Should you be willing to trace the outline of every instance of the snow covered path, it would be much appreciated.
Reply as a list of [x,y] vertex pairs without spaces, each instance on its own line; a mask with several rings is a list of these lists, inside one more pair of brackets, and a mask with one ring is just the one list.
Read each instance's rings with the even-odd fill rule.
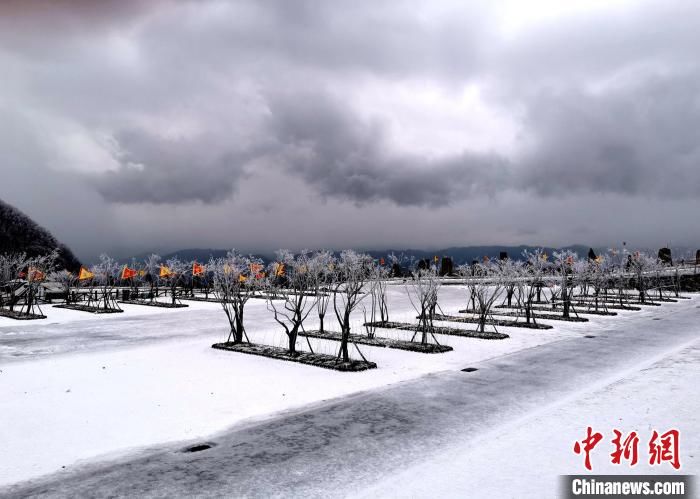
[[[700,403],[696,394],[699,374],[700,311],[696,299],[681,306],[664,306],[652,315],[640,314],[609,322],[610,328],[591,327],[592,339],[577,335],[480,362],[477,372],[445,371],[284,414],[272,420],[237,427],[209,438],[217,446],[198,453],[182,453],[183,444],[163,446],[109,463],[86,464],[70,472],[58,473],[33,483],[11,487],[3,492],[15,497],[27,495],[88,496],[116,495],[163,496],[196,494],[265,496],[282,495],[311,496],[374,494],[395,495],[405,487],[415,487],[417,496],[452,494],[463,496],[474,486],[490,485],[489,497],[521,496],[520,488],[530,476],[534,479],[525,495],[552,496],[557,474],[582,472],[581,458],[570,451],[574,440],[582,437],[587,424],[609,436],[612,427],[643,432],[652,427],[664,431],[672,427],[680,429],[683,473],[698,473],[698,418]],[[657,472],[672,472],[669,467]]]

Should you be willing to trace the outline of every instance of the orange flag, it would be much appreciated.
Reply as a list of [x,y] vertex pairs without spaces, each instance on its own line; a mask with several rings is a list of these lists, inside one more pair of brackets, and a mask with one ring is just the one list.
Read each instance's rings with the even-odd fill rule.
[[566,263],[569,265],[573,265],[574,261],[573,255],[572,257],[571,255],[566,258]]
[[276,263],[275,266],[275,276],[279,277],[283,277],[285,274],[285,265],[282,263]]
[[45,276],[45,274],[41,271],[31,266],[28,270],[28,280],[31,281],[40,281],[44,280]]
[[132,278],[137,275],[138,275],[138,271],[137,270],[128,268],[129,267],[125,265],[122,271],[121,275],[121,279],[124,280]]
[[89,271],[83,267],[81,267],[78,278],[80,280],[85,280],[90,279],[94,277],[94,273]]
[[379,261],[380,266],[384,266],[385,264],[385,260],[384,258],[380,258]]
[[263,265],[255,263],[251,263],[250,266],[250,270],[252,274],[256,274],[261,272],[263,269]]
[[245,282],[247,279],[247,277],[242,274],[240,274],[239,277],[239,282]]
[[171,269],[170,269],[166,266],[161,266],[159,276],[162,277],[169,277],[173,275],[173,273]]
[[199,275],[203,275],[205,270],[204,266],[199,264],[195,262],[193,262],[192,273],[193,276]]

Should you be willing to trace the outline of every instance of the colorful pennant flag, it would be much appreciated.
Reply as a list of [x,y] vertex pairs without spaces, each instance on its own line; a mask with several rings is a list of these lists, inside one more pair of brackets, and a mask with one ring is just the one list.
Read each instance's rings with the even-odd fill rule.
[[284,276],[286,271],[284,263],[278,263],[275,263],[274,270],[275,276],[278,277],[282,277]]
[[121,279],[124,280],[132,278],[138,275],[138,271],[134,269],[129,268],[125,265],[122,270],[121,275]]
[[169,277],[173,275],[174,274],[170,268],[166,266],[161,266],[159,276],[162,277]]
[[31,281],[40,281],[44,280],[45,276],[45,274],[41,271],[31,266],[28,270],[28,280]]
[[95,274],[94,273],[89,271],[83,267],[81,267],[78,278],[78,280],[85,280],[93,278]]
[[193,262],[192,273],[193,276],[202,275],[204,274],[205,268],[204,266],[199,264],[195,262]]
[[239,282],[244,282],[248,279],[247,278],[245,275],[241,274],[239,276]]

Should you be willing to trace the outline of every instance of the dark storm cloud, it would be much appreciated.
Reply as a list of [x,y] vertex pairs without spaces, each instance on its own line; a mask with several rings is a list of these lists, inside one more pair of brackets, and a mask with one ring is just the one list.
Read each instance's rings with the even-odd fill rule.
[[[445,207],[474,208],[484,217],[482,232],[510,230],[514,197],[520,212],[541,204],[574,210],[581,202],[607,196],[629,200],[628,208],[682,199],[685,210],[699,199],[700,68],[695,47],[700,46],[700,6],[695,2],[637,2],[551,18],[504,35],[502,2],[288,1],[58,1],[0,2],[0,111],[5,123],[20,122],[24,147],[0,136],[4,185],[25,185],[33,176],[28,169],[80,183],[99,214],[90,224],[112,216],[128,228],[147,209],[153,210],[152,227],[180,208],[227,223],[228,211],[253,212],[263,204],[271,215],[246,234],[253,239],[268,230],[288,230],[293,217],[287,209],[289,183],[299,189],[297,210],[310,219],[364,212],[373,206],[391,207],[391,225],[410,232],[415,212],[444,213]],[[484,144],[479,144],[479,115],[499,115],[515,132],[490,131]],[[36,198],[72,197],[57,186],[39,183],[33,188]],[[572,234],[565,222],[556,218],[546,234]],[[478,96],[474,106],[459,101],[466,89]],[[325,199],[324,213],[316,214],[317,197]],[[365,220],[358,220],[351,230],[362,234]],[[214,223],[208,234],[221,233]],[[438,102],[421,94],[440,95]],[[31,215],[31,206],[18,206]]]
[[385,134],[381,122],[365,123],[340,104],[324,95],[296,94],[292,99],[289,95],[272,97],[270,104],[271,115],[270,128],[272,135],[277,138],[280,149],[277,158],[290,172],[302,176],[306,182],[314,186],[325,196],[338,197],[360,203],[389,200],[399,205],[422,205],[441,206],[468,195],[494,193],[506,171],[507,161],[494,155],[481,155],[467,152],[435,160],[406,154],[400,155],[389,151],[384,141]]
[[700,193],[700,178],[696,175],[700,164],[700,72],[694,71],[637,81],[597,96],[591,96],[575,90],[543,95],[533,101],[526,121],[537,145],[530,154],[524,156],[517,176],[519,186],[532,189],[542,195],[561,194],[581,191],[635,195],[651,195],[661,197],[697,197]]
[[181,139],[171,140],[151,135],[142,130],[117,133],[117,142],[123,153],[119,155],[120,165],[118,170],[105,172],[93,180],[97,186],[98,190],[108,201],[122,203],[184,203],[195,201],[210,203],[222,201],[231,195],[242,173],[241,166],[247,161],[240,154],[202,139],[193,141]]

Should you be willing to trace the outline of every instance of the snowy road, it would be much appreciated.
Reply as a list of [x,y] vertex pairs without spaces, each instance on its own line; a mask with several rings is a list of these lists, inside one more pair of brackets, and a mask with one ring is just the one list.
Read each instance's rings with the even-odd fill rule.
[[[593,331],[594,339],[578,336],[525,349],[475,365],[477,372],[447,371],[317,405],[256,424],[242,425],[208,439],[217,445],[199,453],[181,453],[184,444],[166,445],[108,463],[89,464],[30,483],[4,489],[4,494],[14,497],[37,495],[81,497],[115,495],[142,496],[178,496],[196,494],[208,496],[258,496],[399,495],[403,487],[414,487],[417,496],[442,495],[468,496],[467,489],[474,484],[491,484],[490,497],[518,497],[521,484],[505,481],[499,489],[499,470],[518,469],[514,464],[532,462],[542,467],[530,470],[549,488],[558,474],[583,472],[579,456],[572,455],[572,435],[581,436],[585,429],[571,414],[585,414],[611,429],[615,424],[630,432],[623,420],[631,413],[646,414],[634,424],[658,425],[673,424],[687,437],[682,448],[683,473],[699,473],[697,432],[700,403],[697,397],[700,311],[693,301],[682,307],[663,307],[653,318],[646,314],[634,315]],[[506,455],[494,452],[496,444],[483,443],[485,436],[510,434],[519,439]],[[513,430],[530,424],[531,434],[550,437],[541,449],[534,448],[522,431]],[[531,485],[521,490],[544,497],[554,496],[554,490]],[[545,452],[554,446],[564,458],[549,462]],[[502,451],[509,451],[508,443],[494,438]],[[674,369],[673,376],[651,376]],[[463,474],[459,474],[460,459],[464,459]],[[626,403],[614,405],[623,395]],[[609,403],[600,410],[606,395]]]

